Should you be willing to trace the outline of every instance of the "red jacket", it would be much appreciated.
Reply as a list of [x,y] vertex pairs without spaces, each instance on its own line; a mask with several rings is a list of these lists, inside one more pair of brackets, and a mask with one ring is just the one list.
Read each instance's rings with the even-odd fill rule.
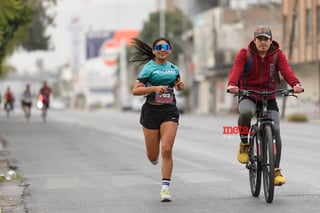
[[14,97],[12,93],[8,91],[5,93],[6,102],[10,103],[14,101]]
[[[238,81],[240,82],[239,89],[248,89],[262,91],[274,91],[277,87],[277,77],[276,73],[278,69],[279,70],[285,81],[292,87],[300,83],[291,68],[286,57],[283,52],[279,49],[279,45],[276,41],[272,41],[272,44],[266,56],[263,58],[258,54],[257,50],[253,41],[251,41],[248,46],[248,49],[254,57],[253,62],[244,79],[240,78],[244,70],[245,65],[248,63],[249,59],[247,59],[247,53],[245,48],[242,48],[235,58],[234,63],[229,75],[229,80],[228,85],[234,86],[238,86]],[[273,56],[276,53],[278,53],[277,59],[274,60]],[[274,61],[277,64],[273,65]]]
[[49,103],[51,91],[51,88],[47,86],[43,86],[40,90],[40,94],[43,96],[42,99],[43,97],[42,101],[46,103]]

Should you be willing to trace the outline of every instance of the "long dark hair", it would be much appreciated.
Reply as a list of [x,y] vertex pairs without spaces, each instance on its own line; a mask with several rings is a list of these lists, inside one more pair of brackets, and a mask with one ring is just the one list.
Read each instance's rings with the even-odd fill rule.
[[147,62],[155,58],[155,56],[152,51],[153,51],[153,47],[160,41],[163,40],[167,42],[170,46],[172,48],[171,42],[166,38],[161,37],[154,40],[154,41],[151,48],[147,43],[146,43],[142,41],[137,38],[132,38],[134,47],[136,50],[136,52],[134,52],[132,57],[131,57],[129,61],[130,63],[139,62],[139,65],[145,64]]

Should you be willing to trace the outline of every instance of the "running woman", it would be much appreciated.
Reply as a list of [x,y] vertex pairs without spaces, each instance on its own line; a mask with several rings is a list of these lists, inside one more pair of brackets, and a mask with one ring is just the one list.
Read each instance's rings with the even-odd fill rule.
[[29,119],[31,115],[32,97],[33,99],[30,89],[30,84],[26,84],[25,89],[22,94],[21,102],[23,110],[25,114],[26,119],[29,120]]
[[172,151],[177,131],[179,120],[179,112],[176,103],[174,89],[178,91],[184,90],[184,83],[181,79],[178,67],[167,60],[172,52],[172,46],[169,40],[165,38],[158,38],[153,42],[152,47],[138,39],[134,39],[134,46],[137,50],[129,62],[138,62],[143,66],[135,83],[132,90],[133,95],[140,96],[146,96],[146,101],[141,108],[140,123],[143,128],[147,156],[151,163],[157,165],[159,155],[161,151],[162,166],[161,168],[162,178],[162,186],[160,192],[160,202],[166,202],[171,201],[171,196],[169,192],[169,188],[173,167]]

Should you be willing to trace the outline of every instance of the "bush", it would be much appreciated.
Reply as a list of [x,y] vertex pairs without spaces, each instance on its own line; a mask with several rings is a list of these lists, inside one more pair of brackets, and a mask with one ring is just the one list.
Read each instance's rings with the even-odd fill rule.
[[308,121],[308,117],[304,114],[298,113],[294,113],[296,114],[292,114],[288,116],[288,121],[295,122],[306,122]]

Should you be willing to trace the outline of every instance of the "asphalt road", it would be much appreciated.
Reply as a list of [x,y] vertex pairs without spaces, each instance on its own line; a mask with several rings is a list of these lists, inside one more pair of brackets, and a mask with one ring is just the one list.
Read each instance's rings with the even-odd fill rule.
[[11,160],[16,162],[19,170],[30,185],[25,192],[24,199],[29,213],[128,213],[153,213],[172,212],[176,213],[249,212],[320,212],[320,186],[319,181],[320,173],[319,142],[320,134],[319,130],[320,120],[314,120],[308,123],[289,123],[284,120],[281,124],[283,142],[282,171],[287,180],[286,185],[276,188],[274,202],[270,204],[265,203],[262,190],[259,198],[253,198],[250,193],[248,173],[244,166],[239,164],[236,159],[239,140],[237,135],[223,135],[223,126],[236,126],[236,115],[219,116],[205,115],[182,115],[174,150],[174,169],[170,188],[174,202],[166,203],[159,202],[159,192],[161,185],[160,164],[154,166],[147,161],[141,128],[138,122],[139,112],[119,112],[115,110],[106,110],[79,112],[61,111],[49,111],[47,124],[41,121],[39,112],[34,111],[30,123],[26,122],[18,109],[8,120],[0,112],[0,135],[7,140]]

